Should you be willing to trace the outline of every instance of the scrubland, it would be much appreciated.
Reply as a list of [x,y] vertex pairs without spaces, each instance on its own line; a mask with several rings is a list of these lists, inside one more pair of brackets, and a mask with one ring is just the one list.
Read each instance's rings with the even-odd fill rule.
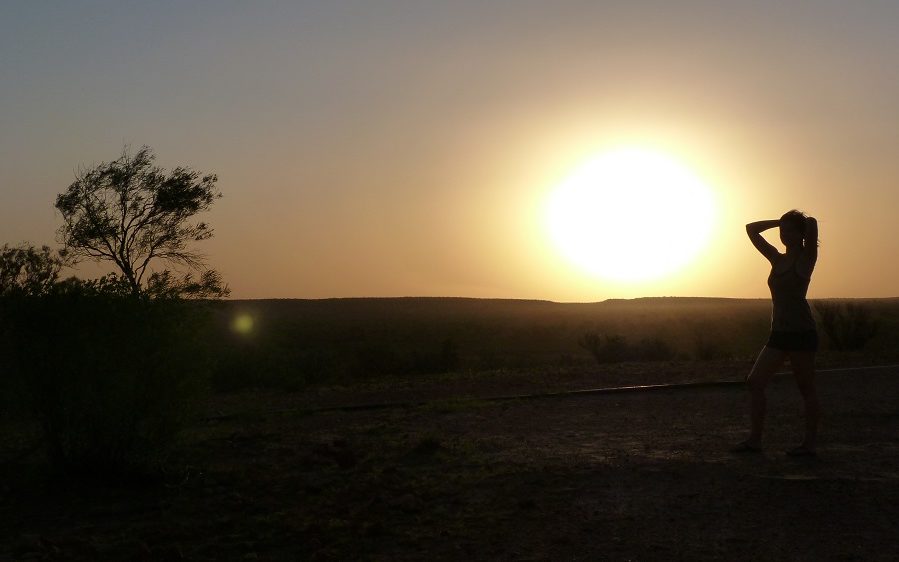
[[[765,299],[652,298],[568,304],[542,301],[437,298],[273,300],[218,302],[215,339],[221,361],[213,383],[221,390],[252,386],[298,388],[313,384],[336,384],[393,379],[409,379],[437,373],[472,373],[502,370],[578,369],[603,364],[655,361],[691,362],[713,360],[752,360],[766,340],[770,322],[770,301]],[[826,333],[822,332],[823,348],[818,360],[823,365],[848,361],[867,362],[899,360],[899,299],[812,301],[816,308],[829,305],[861,307],[868,316],[853,321],[876,329],[859,350],[832,350]],[[243,315],[253,319],[253,328],[245,334],[233,330],[233,320]],[[838,327],[842,334],[856,329],[849,325]],[[847,323],[843,313],[830,324]],[[598,338],[598,346],[591,345],[591,338]]]
[[[75,337],[63,314],[52,329],[30,315],[33,334],[51,333],[44,343],[31,342],[42,363],[5,380],[0,439],[0,558],[96,560],[497,559],[517,560],[892,559],[899,518],[899,368],[829,370],[899,363],[899,299],[844,300],[830,319],[835,336],[824,335],[819,381],[825,414],[819,458],[795,461],[782,453],[801,436],[801,401],[788,376],[777,379],[770,390],[768,431],[763,455],[737,456],[726,452],[747,430],[746,395],[741,385],[624,393],[490,400],[500,396],[539,394],[586,388],[693,381],[742,381],[767,333],[770,301],[725,299],[643,299],[582,304],[503,300],[409,298],[306,301],[227,301],[202,304],[203,314],[169,325],[154,312],[110,330],[99,320]],[[107,405],[118,397],[159,410],[137,412]],[[111,456],[98,449],[108,442],[142,454]],[[47,427],[48,414],[65,412],[66,428]],[[851,332],[865,336],[859,349],[851,349]],[[172,372],[193,381],[175,385]],[[27,371],[41,384],[20,380]],[[147,384],[145,373],[165,385]]]

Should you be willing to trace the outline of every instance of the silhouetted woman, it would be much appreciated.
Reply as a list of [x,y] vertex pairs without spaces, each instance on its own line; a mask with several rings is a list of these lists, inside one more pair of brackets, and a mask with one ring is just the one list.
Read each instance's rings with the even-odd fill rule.
[[[790,455],[811,456],[816,454],[817,431],[820,413],[815,384],[814,358],[818,345],[816,325],[806,297],[811,276],[817,260],[818,228],[816,219],[792,209],[777,220],[758,221],[746,225],[747,234],[755,247],[772,265],[767,281],[772,295],[773,308],[770,338],[760,353],[747,379],[751,393],[751,430],[749,438],[735,447],[733,451],[760,451],[766,405],[766,387],[774,374],[788,358],[804,402],[805,418],[805,436],[801,445],[788,451]],[[760,233],[779,226],[781,242],[786,246],[786,252],[782,254],[762,237]]]

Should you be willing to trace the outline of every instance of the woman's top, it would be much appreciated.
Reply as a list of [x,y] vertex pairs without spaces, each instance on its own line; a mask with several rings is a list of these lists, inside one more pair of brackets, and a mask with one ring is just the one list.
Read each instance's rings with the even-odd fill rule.
[[803,331],[816,329],[815,321],[806,297],[810,279],[802,276],[796,271],[796,260],[787,270],[776,274],[773,266],[767,281],[772,297],[773,307],[771,327],[772,331]]

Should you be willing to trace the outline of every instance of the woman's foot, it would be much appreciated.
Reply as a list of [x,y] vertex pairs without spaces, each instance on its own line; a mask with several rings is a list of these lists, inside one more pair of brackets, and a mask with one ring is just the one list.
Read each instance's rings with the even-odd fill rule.
[[730,449],[730,452],[735,453],[758,453],[762,451],[760,444],[754,443],[748,440],[740,443]]
[[816,457],[816,452],[815,448],[804,446],[806,445],[801,445],[787,451],[786,453],[788,456],[799,457]]

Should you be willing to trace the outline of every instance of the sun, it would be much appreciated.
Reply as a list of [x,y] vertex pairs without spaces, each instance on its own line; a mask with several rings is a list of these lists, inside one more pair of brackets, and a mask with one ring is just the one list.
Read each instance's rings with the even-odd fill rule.
[[552,191],[546,205],[546,224],[550,237],[562,255],[596,277],[615,281],[630,282],[653,280],[676,272],[692,261],[708,243],[715,218],[715,206],[711,191],[694,173],[675,159],[663,153],[637,148],[621,148],[600,154],[580,166]]

